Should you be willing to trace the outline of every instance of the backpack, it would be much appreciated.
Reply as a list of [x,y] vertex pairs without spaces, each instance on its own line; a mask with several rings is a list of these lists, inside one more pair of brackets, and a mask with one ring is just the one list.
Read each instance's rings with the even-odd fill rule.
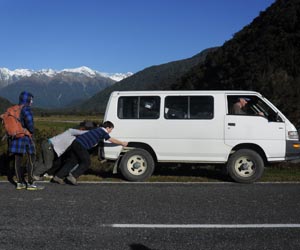
[[21,112],[22,109],[24,105],[16,105],[9,107],[6,112],[0,115],[0,117],[4,126],[6,133],[9,137],[16,138],[20,138],[25,136],[26,135],[31,137],[31,133],[25,128],[23,128],[20,116]]

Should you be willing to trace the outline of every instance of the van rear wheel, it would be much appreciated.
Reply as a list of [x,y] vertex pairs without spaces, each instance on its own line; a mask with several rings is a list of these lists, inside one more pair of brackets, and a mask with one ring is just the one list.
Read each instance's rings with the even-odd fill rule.
[[243,149],[236,151],[230,158],[227,164],[228,173],[233,180],[240,183],[252,183],[256,181],[262,176],[264,169],[264,163],[262,157],[256,152],[252,150],[248,149]]
[[133,181],[142,181],[150,177],[152,174],[154,170],[154,161],[152,155],[147,151],[143,149],[133,149],[124,154],[124,155],[121,160],[119,167],[119,169],[122,175],[126,180]]

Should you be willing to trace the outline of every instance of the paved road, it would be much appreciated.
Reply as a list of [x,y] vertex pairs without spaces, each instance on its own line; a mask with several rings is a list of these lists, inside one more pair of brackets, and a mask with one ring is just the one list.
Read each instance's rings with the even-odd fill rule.
[[16,191],[12,185],[6,182],[0,182],[0,249],[6,250],[15,249],[92,249],[133,250],[220,249],[241,249],[245,250],[252,249],[293,250],[300,249],[300,183],[266,184],[259,183],[248,185],[232,183],[157,184],[135,183],[101,183],[95,184],[81,183],[77,187],[68,185],[62,186],[50,183],[43,183],[47,189],[40,191]]

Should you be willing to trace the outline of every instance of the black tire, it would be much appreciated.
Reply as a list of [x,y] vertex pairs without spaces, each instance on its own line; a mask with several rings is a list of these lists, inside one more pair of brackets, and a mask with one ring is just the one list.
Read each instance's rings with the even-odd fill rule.
[[154,162],[152,155],[147,151],[143,149],[134,149],[125,153],[121,160],[119,167],[119,169],[122,175],[126,180],[131,181],[143,181],[151,176],[154,170],[155,165]]
[[262,175],[264,171],[264,162],[261,156],[256,152],[252,150],[248,149],[242,149],[237,151],[230,157],[230,158],[227,164],[227,167],[229,175],[234,181],[241,183],[252,183],[258,180]]

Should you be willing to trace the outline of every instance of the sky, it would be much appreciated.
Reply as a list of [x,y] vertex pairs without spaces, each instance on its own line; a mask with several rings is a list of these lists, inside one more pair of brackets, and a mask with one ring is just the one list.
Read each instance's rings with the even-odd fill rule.
[[221,46],[245,26],[249,24],[263,11],[276,1],[273,0],[155,0],[0,0],[0,68],[6,68],[13,70],[22,68],[34,70],[49,69],[59,70],[84,66],[102,72],[114,73],[137,72],[151,66],[189,58],[210,47]]

